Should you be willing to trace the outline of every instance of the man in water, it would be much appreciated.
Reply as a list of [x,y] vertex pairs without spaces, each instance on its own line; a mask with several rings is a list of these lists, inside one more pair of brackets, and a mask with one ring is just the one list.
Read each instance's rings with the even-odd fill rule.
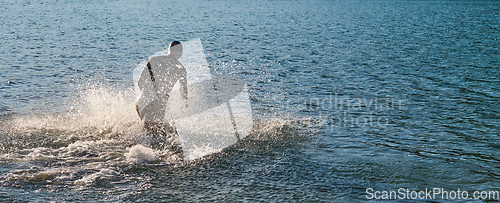
[[187,74],[186,70],[178,60],[183,55],[183,48],[180,42],[175,41],[170,44],[167,56],[156,56],[151,58],[143,69],[138,80],[138,84],[141,94],[137,100],[136,109],[142,121],[146,130],[156,135],[170,131],[171,134],[175,132],[175,126],[169,126],[164,120],[165,112],[167,108],[167,103],[169,98],[169,94],[175,84],[179,81],[181,97],[185,102],[185,107],[187,108],[188,89],[187,88]]

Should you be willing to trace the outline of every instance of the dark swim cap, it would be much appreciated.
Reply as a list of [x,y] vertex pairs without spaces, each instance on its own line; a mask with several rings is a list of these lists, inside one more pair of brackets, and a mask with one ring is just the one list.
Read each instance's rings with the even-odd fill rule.
[[172,46],[173,46],[181,44],[179,41],[174,41],[169,45]]

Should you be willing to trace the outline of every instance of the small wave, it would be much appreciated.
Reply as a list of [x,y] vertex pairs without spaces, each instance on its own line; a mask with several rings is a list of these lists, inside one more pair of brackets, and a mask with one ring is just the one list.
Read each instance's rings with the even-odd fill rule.
[[253,130],[247,139],[261,141],[282,141],[299,139],[301,140],[306,139],[313,129],[324,124],[321,119],[306,118],[293,118],[289,119],[279,118],[273,118],[267,119],[263,118],[258,120],[254,121],[255,125]]
[[84,186],[88,186],[97,185],[101,183],[105,180],[115,180],[119,178],[120,174],[120,173],[111,169],[105,168],[106,169],[102,169],[98,172],[87,175],[82,178],[75,181],[74,180],[74,185]]
[[42,147],[35,148],[35,149],[23,158],[24,161],[48,161],[53,160],[57,157],[52,154],[52,150],[48,148]]

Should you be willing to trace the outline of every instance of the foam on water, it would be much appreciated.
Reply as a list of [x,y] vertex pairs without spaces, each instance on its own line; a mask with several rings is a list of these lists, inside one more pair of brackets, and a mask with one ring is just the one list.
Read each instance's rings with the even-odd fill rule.
[[[63,185],[76,188],[85,187],[94,187],[100,185],[111,185],[125,181],[133,181],[134,178],[127,178],[123,175],[128,168],[132,168],[158,164],[168,167],[182,166],[184,162],[181,155],[168,149],[158,149],[151,146],[155,139],[143,131],[142,123],[135,110],[134,96],[132,90],[124,90],[118,91],[105,88],[89,88],[81,93],[78,100],[68,105],[70,110],[65,113],[50,113],[31,115],[16,114],[5,117],[0,122],[0,164],[4,168],[10,168],[0,176],[0,183],[5,186],[20,187],[28,185],[45,184]],[[252,133],[242,141],[255,140],[261,141],[287,139],[284,133],[288,127],[294,125],[292,120],[269,118],[256,119],[256,126]],[[197,153],[202,153],[207,149],[200,148]]]
[[142,145],[136,145],[130,148],[129,147],[129,152],[125,154],[127,161],[136,164],[151,162],[152,162],[158,159],[157,152],[154,150],[150,148],[146,147]]

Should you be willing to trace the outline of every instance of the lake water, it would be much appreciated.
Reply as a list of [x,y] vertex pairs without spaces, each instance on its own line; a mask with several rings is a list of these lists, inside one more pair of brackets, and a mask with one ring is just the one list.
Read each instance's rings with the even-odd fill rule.
[[[291,202],[330,201],[348,202],[371,199],[369,191],[396,191],[401,188],[411,191],[423,191],[438,188],[444,191],[467,191],[470,198],[474,191],[500,191],[500,3],[493,1],[241,1],[145,1],[7,0],[0,3],[0,197],[4,201],[103,201],[164,202],[233,201]],[[158,151],[140,146],[142,126],[134,108],[133,69],[150,55],[166,48],[172,40],[186,41],[197,38],[201,40],[212,74],[238,76],[245,80],[249,90],[255,125],[253,131],[246,139],[224,151],[186,164],[169,151]]]

